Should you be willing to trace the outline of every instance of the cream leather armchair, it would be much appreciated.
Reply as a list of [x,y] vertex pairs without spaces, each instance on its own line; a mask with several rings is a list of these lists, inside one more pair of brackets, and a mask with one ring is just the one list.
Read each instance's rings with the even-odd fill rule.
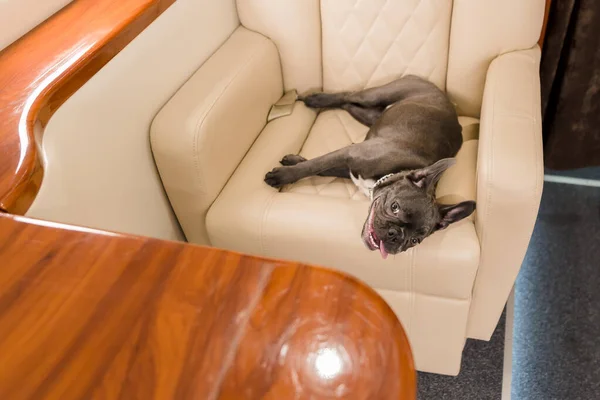
[[[544,11],[544,0],[398,0],[357,2],[352,0],[238,0],[237,9],[241,25],[162,108],[151,126],[151,145],[163,185],[188,241],[277,258],[291,259],[333,267],[354,275],[371,285],[390,303],[407,330],[419,370],[453,375],[459,372],[462,351],[466,338],[489,340],[505,304],[528,245],[541,197],[543,171],[542,167],[538,40]],[[437,193],[440,202],[476,199],[478,207],[475,215],[429,237],[419,246],[383,261],[377,253],[367,251],[360,239],[360,230],[367,214],[368,200],[347,180],[325,177],[308,178],[279,191],[264,184],[263,177],[288,152],[311,158],[363,139],[368,129],[340,110],[317,113],[296,102],[292,114],[266,122],[270,107],[292,88],[299,92],[353,90],[381,84],[407,73],[422,75],[446,91],[458,107],[465,142],[457,157],[458,161],[442,178]]]

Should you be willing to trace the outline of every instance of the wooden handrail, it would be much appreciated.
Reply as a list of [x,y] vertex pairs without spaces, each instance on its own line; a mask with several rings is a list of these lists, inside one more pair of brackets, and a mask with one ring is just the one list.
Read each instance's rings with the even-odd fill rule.
[[22,214],[29,208],[39,190],[43,172],[39,155],[36,146],[36,134],[40,134],[54,112],[78,89],[176,0],[77,0],[71,3],[26,35],[0,52],[0,211]]

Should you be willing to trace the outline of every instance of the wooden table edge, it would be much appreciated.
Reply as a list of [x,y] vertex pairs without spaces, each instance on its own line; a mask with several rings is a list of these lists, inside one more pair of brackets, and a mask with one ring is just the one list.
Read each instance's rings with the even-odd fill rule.
[[[371,287],[353,276],[331,268],[244,254],[237,252],[186,243],[112,232],[13,215],[0,212],[0,234],[7,231],[12,232],[11,237],[18,237],[20,232],[25,228],[29,231],[24,240],[6,241],[0,244],[0,260],[18,252],[27,253],[26,243],[32,236],[39,246],[45,247],[45,254],[54,254],[59,252],[61,248],[73,248],[77,247],[81,250],[90,249],[89,258],[70,258],[64,261],[64,268],[76,265],[91,266],[98,254],[94,254],[94,247],[97,251],[98,244],[109,239],[121,242],[120,249],[121,253],[134,253],[140,249],[144,249],[146,259],[160,256],[165,250],[195,250],[197,256],[198,264],[210,253],[216,252],[229,255],[237,255],[241,259],[258,261],[266,268],[276,268],[287,267],[295,269],[308,269],[326,275],[343,280],[346,287],[355,287],[359,302],[375,304],[383,326],[387,326],[391,341],[396,341],[399,352],[391,358],[395,364],[395,368],[403,371],[403,375],[396,378],[402,383],[402,395],[399,399],[403,400],[416,399],[416,371],[409,340],[401,323],[387,302]],[[124,260],[113,250],[103,250],[104,255],[112,260],[111,267],[124,270],[130,268],[135,268],[144,262],[144,259]],[[29,260],[22,267],[36,269],[38,264],[45,264],[47,256],[33,259],[23,256]],[[174,261],[171,268],[177,268],[178,261]],[[0,304],[0,308],[6,311],[6,307]],[[263,286],[261,293],[266,290]]]

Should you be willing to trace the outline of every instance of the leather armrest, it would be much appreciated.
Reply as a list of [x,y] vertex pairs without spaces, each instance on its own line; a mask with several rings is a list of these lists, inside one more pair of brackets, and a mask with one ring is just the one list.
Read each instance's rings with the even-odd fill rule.
[[543,162],[539,71],[540,49],[536,46],[529,50],[510,52],[497,57],[491,64],[487,74],[482,108],[477,168],[477,203],[476,226],[481,248],[480,264],[475,283],[467,333],[468,337],[489,340],[496,326],[524,258],[534,226],[540,202],[543,183]]
[[283,88],[280,62],[276,47],[268,38],[240,26],[231,36],[179,90],[155,117],[151,129],[151,144],[156,163],[167,194],[184,232],[189,242],[209,244],[205,224],[206,212],[267,122],[267,115],[271,106],[282,96]]

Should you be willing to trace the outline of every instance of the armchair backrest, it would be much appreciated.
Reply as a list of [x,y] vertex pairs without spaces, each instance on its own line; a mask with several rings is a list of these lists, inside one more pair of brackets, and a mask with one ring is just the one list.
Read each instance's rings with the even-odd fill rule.
[[376,86],[406,74],[414,74],[425,77],[447,91],[462,115],[479,117],[487,67],[498,54],[534,47],[539,37],[544,13],[544,0],[285,0],[237,0],[239,18],[243,25],[268,37],[276,43],[281,57],[285,88],[302,92],[310,90],[341,91]]

